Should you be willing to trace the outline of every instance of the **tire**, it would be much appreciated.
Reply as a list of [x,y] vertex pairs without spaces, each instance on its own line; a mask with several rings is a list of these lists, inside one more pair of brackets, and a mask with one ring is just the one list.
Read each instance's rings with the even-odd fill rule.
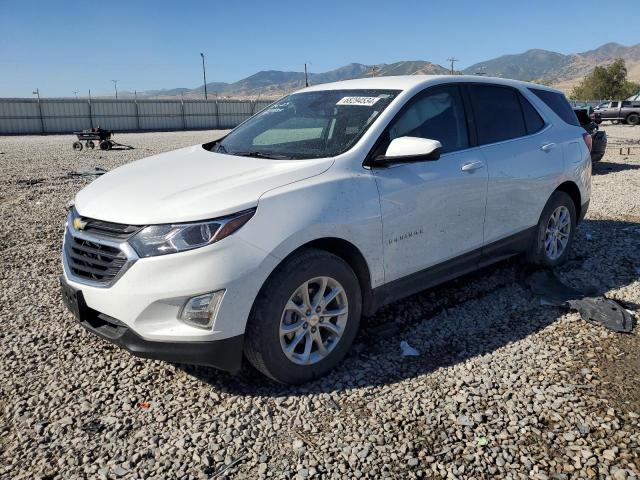
[[[550,268],[560,265],[566,261],[574,239],[577,219],[576,212],[576,207],[572,199],[567,193],[560,191],[555,191],[551,196],[544,208],[537,226],[536,235],[534,241],[527,254],[527,259],[529,263],[539,266]],[[567,234],[566,242],[560,251],[556,251],[556,255],[553,255],[553,235],[547,248],[548,233],[547,230],[548,225],[553,231],[553,226],[552,215],[556,215],[559,212],[569,214],[568,225],[568,231],[560,229]],[[561,234],[557,238],[562,239]],[[556,246],[560,244],[556,240]]]
[[640,115],[639,115],[635,113],[630,113],[626,118],[626,123],[634,126],[639,124],[640,122]]
[[[285,260],[274,272],[261,290],[251,312],[245,335],[245,356],[254,367],[265,375],[278,382],[291,385],[300,384],[325,375],[339,363],[347,353],[358,330],[362,308],[362,300],[359,282],[355,274],[348,264],[338,256],[317,249],[306,249]],[[312,304],[317,298],[321,278],[327,278],[324,298],[329,299],[331,294],[342,289],[320,312],[335,312],[346,307],[346,315],[317,317],[314,310],[303,308],[302,294],[306,288]],[[320,351],[317,334],[325,350],[326,355]],[[281,335],[281,327],[289,329],[290,333]],[[285,308],[295,303],[295,308]],[[289,349],[289,355],[285,354],[285,348]]]
[[94,149],[95,147],[95,145],[93,141],[90,140],[86,142],[86,147],[90,149]]
[[72,146],[73,150],[80,151],[83,149],[82,143],[79,141],[75,141]]
[[111,149],[111,145],[109,141],[108,141],[102,140],[104,141],[100,141],[99,146],[100,149],[104,151],[109,150]]

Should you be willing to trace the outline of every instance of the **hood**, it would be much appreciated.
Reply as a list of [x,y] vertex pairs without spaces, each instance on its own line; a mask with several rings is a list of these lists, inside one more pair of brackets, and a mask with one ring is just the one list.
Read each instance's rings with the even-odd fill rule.
[[334,159],[286,160],[277,160],[235,156],[210,152],[198,145],[153,156],[127,164],[103,175],[79,192],[75,199],[75,206],[80,215],[110,222],[138,225],[193,221],[215,218],[256,206],[261,195],[272,189],[323,173],[332,165]]

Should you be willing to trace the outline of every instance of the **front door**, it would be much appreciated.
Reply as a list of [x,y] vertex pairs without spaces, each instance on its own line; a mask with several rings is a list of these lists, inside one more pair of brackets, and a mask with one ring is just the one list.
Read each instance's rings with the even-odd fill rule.
[[437,160],[393,165],[387,168],[373,168],[381,200],[385,273],[385,281],[392,281],[481,248],[482,244],[488,174],[482,155],[478,148],[470,148],[465,108],[459,88],[454,85],[428,89],[414,97],[387,129],[376,153],[383,153],[392,139],[405,136],[427,138],[440,141],[443,146],[441,157]]

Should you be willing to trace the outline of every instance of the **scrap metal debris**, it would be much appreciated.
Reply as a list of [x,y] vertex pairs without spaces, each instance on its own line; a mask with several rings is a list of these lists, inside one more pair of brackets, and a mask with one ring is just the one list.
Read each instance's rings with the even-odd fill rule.
[[528,284],[532,292],[540,298],[540,304],[561,307],[576,310],[584,321],[600,324],[611,331],[629,333],[633,328],[633,318],[628,310],[613,300],[597,295],[595,289],[579,290],[567,285],[551,271],[539,271],[532,274],[528,279]]

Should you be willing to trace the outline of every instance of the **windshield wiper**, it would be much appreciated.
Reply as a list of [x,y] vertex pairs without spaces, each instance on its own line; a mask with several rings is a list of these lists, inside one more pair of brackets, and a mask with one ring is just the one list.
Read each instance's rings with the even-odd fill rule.
[[266,153],[258,151],[247,151],[245,152],[231,152],[230,155],[244,156],[249,157],[269,159],[286,160],[290,160],[291,157],[284,155],[272,153]]

